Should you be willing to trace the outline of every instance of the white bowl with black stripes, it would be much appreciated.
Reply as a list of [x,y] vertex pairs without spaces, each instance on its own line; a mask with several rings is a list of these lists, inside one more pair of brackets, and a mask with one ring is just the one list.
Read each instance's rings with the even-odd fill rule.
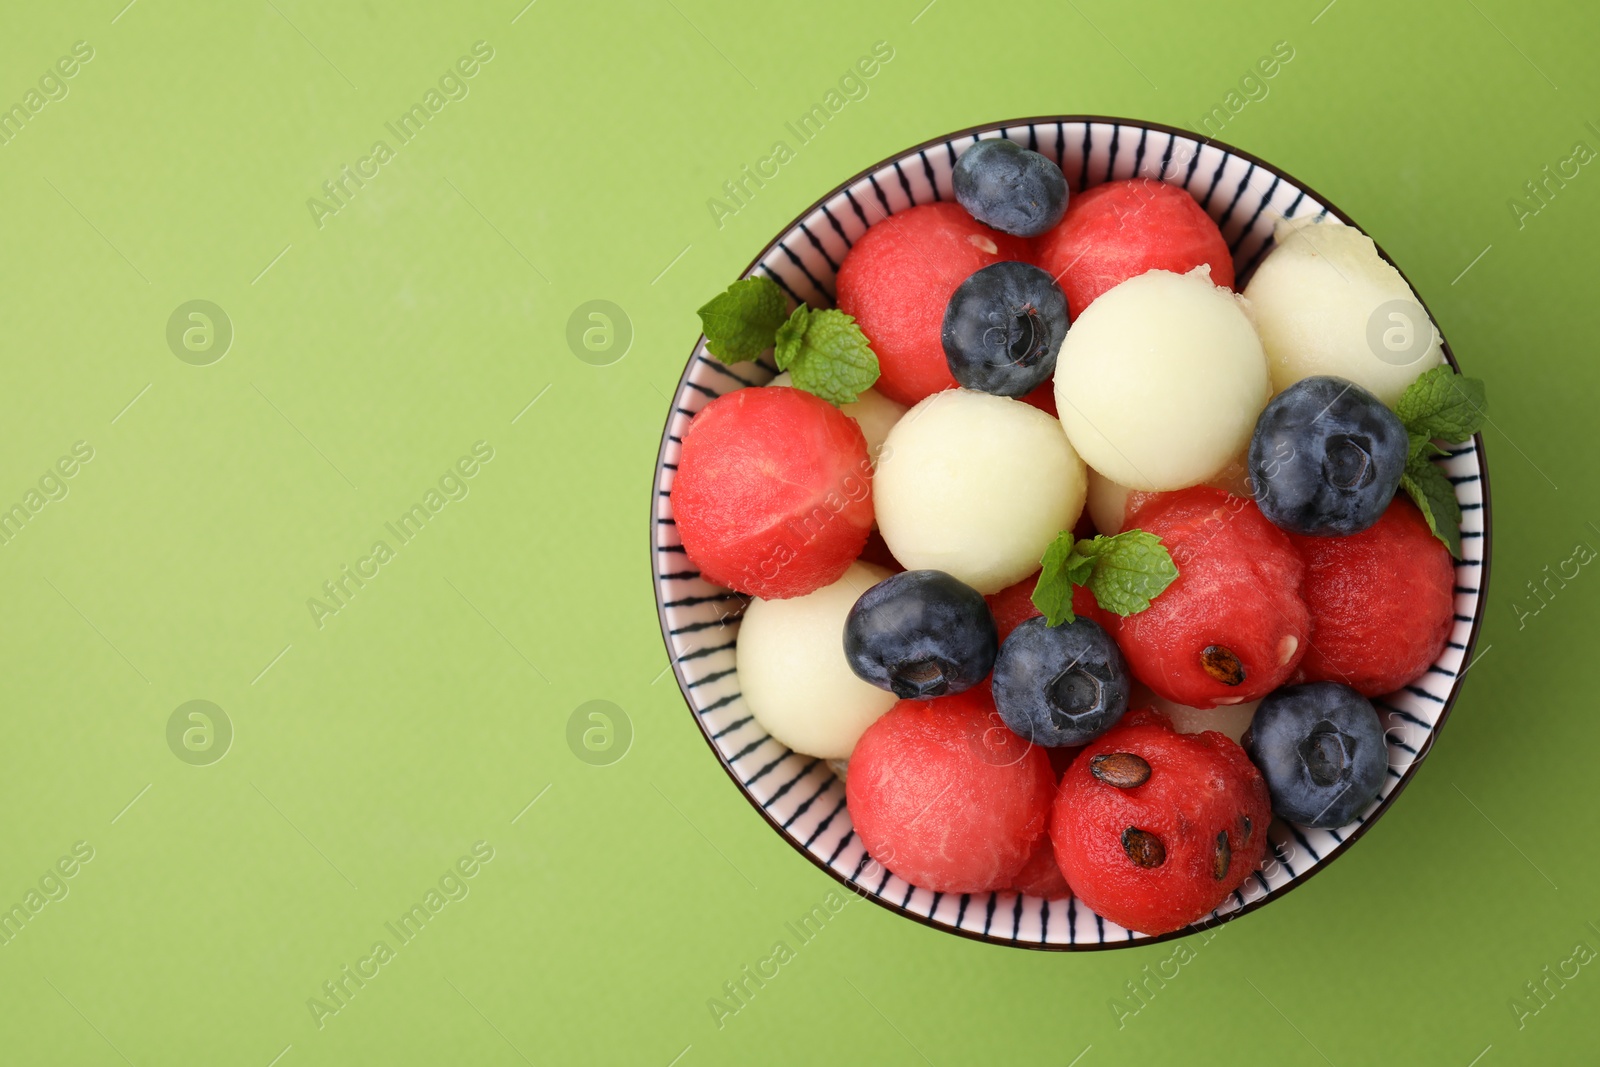
[[[1002,944],[1057,950],[1113,948],[1184,936],[1191,928],[1156,937],[1125,930],[1075,902],[1053,902],[1014,893],[944,894],[913,886],[873,863],[854,834],[842,785],[824,761],[791,752],[756,724],[738,689],[734,648],[745,598],[702,579],[678,539],[669,498],[684,430],[707,401],[735,389],[762,385],[777,373],[769,361],[727,367],[705,354],[703,337],[691,353],[668,415],[658,459],[651,524],[656,596],[663,635],[679,686],[717,761],[761,816],[799,852],[848,888],[907,918],[960,935]],[[832,307],[834,273],[847,250],[870,224],[914,204],[953,199],[950,174],[962,151],[981,138],[1006,137],[1058,161],[1075,192],[1108,180],[1147,176],[1185,187],[1218,223],[1233,252],[1240,289],[1272,244],[1273,225],[1281,218],[1328,216],[1353,226],[1354,222],[1303,184],[1248,153],[1157,124],[1084,116],[1021,120],[977,128],[921,144],[863,172],[823,197],[762,251],[744,274],[771,277],[793,300]],[[1336,830],[1297,828],[1275,819],[1270,833],[1272,852],[1242,888],[1196,926],[1228,921],[1280,896],[1342,854],[1393,803],[1433,744],[1453,704],[1478,635],[1489,560],[1489,494],[1481,436],[1440,460],[1461,504],[1464,559],[1457,564],[1455,622],[1447,647],[1427,673],[1402,690],[1375,701],[1388,732],[1390,769],[1380,795],[1353,824]]]

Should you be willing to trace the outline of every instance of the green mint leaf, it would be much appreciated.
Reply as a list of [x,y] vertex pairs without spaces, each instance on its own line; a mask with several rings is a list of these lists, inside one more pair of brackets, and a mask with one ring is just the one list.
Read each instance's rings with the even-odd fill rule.
[[1145,531],[1131,530],[1112,536],[1099,536],[1087,541],[1075,541],[1070,531],[1059,534],[1041,558],[1041,572],[1031,600],[1046,618],[1047,625],[1056,626],[1073,621],[1072,594],[1074,585],[1087,586],[1102,609],[1121,615],[1135,614],[1148,608],[1152,599],[1165,590],[1178,575],[1178,569],[1158,537]]
[[[1085,561],[1087,557],[1075,557],[1072,551],[1074,542],[1073,534],[1069,531],[1058,535],[1047,548],[1041,560],[1041,571],[1031,598],[1034,605],[1045,617],[1047,625],[1054,627],[1074,621],[1075,615],[1072,609],[1073,577],[1072,572],[1075,566],[1081,569],[1081,563],[1075,564],[1074,560]],[[1087,560],[1091,569],[1094,561]]]
[[1416,434],[1409,434],[1408,463],[1420,457],[1424,460],[1437,455],[1448,455],[1447,451],[1436,444],[1432,438]]
[[1404,393],[1395,407],[1396,412],[1412,437],[1414,455],[1416,438],[1454,442],[1465,441],[1480,429],[1485,421],[1487,405],[1485,384],[1481,380],[1456,374],[1449,365],[1441,365],[1421,375]]
[[809,311],[805,317],[804,334],[789,357],[788,366],[794,386],[812,393],[837,406],[853,402],[879,377],[879,363],[866,338],[852,316],[833,309]]
[[1125,616],[1143,611],[1149,607],[1152,599],[1165,590],[1179,575],[1168,551],[1156,535],[1135,528],[1113,536],[1099,536],[1088,542],[1079,542],[1074,551],[1093,557],[1093,571],[1086,583],[1101,608]]
[[810,309],[808,305],[799,304],[788,319],[778,328],[774,345],[774,360],[780,372],[788,370],[800,353],[809,320]]
[[1078,542],[1066,565],[1068,579],[1076,586],[1088,585],[1095,568],[1095,557],[1088,555],[1083,555],[1086,542]]
[[1462,558],[1460,530],[1461,514],[1453,486],[1439,468],[1424,456],[1417,456],[1408,463],[1401,480],[1401,485],[1411,497],[1425,518],[1431,530],[1446,546],[1454,558]]
[[770,278],[757,277],[738,280],[698,310],[706,340],[706,349],[724,363],[733,363],[752,360],[774,344],[776,334],[788,317],[787,303],[780,289]]

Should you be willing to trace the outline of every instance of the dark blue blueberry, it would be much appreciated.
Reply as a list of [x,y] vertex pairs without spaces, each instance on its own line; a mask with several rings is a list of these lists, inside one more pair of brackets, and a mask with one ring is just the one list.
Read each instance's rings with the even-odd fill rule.
[[943,320],[941,340],[953,378],[966,388],[1009,397],[1021,397],[1050,378],[1068,328],[1068,311],[1065,295],[1047,272],[1026,262],[1004,261],[982,268],[965,279],[950,297]]
[[1371,393],[1351,382],[1331,375],[1304,378],[1273,398],[1259,417],[1249,449],[1249,471],[1255,499],[1263,514],[1278,527],[1295,533],[1322,536],[1350,535],[1370,527],[1384,513],[1398,488],[1408,457],[1408,434],[1400,419]]
[[1373,705],[1356,690],[1335,682],[1315,682],[1279,688],[1262,700],[1243,739],[1244,748],[1263,775],[1270,792],[1273,812],[1288,821],[1309,827],[1336,828],[1349,824],[1378,794],[1388,766],[1387,740]]
[[860,678],[905,699],[927,699],[961,692],[983,681],[993,668],[998,644],[996,625],[983,595],[950,575],[933,569],[900,572],[873,586],[858,599],[848,615],[844,630],[844,650],[850,667]]
[[1022,738],[1047,748],[1084,744],[1108,730],[1122,717],[1129,703],[1130,681],[1126,662],[1114,640],[1095,622],[1083,616],[1059,627],[1049,627],[1041,616],[1024,621],[1008,636],[995,663],[992,689],[997,708],[1005,724]]
[[1001,231],[1023,237],[1035,237],[1058,224],[1067,207],[1068,187],[1060,167],[1045,157],[1004,139],[981,140],[966,150],[955,166],[952,177],[955,194],[960,205],[979,222]]

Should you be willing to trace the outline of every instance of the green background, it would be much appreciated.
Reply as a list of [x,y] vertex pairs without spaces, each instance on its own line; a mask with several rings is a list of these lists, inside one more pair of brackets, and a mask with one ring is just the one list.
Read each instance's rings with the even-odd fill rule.
[[[78,440],[95,454],[0,552],[5,718],[0,745],[0,908],[18,903],[79,840],[95,854],[0,952],[0,1061],[23,1064],[802,1063],[1428,1062],[1574,1062],[1590,1056],[1600,974],[1589,965],[1519,1017],[1511,1002],[1585,944],[1600,950],[1593,668],[1600,580],[1587,572],[1535,601],[1529,587],[1600,535],[1592,446],[1600,178],[1585,167],[1520,224],[1507,202],[1582,142],[1600,149],[1595,11],[1584,4],[1239,2],[1181,5],[820,2],[786,10],[736,2],[357,4],[98,1],[16,9],[0,38],[0,105],[10,106],[81,39],[95,54],[0,152],[1,508],[19,502]],[[698,331],[694,311],[817,195],[882,157],[947,130],[1022,115],[1096,113],[1195,123],[1282,40],[1295,55],[1220,135],[1290,171],[1359,220],[1409,273],[1468,371],[1489,380],[1496,552],[1481,653],[1441,742],[1396,807],[1347,857],[1281,901],[1223,929],[1121,1025],[1110,1001],[1175,946],[1062,956],[979,945],[854,902],[720,1030],[706,1004],[835,886],[761,822],[714,763],[666,669],[651,592],[646,510],[666,403]],[[895,57],[750,203],[718,229],[705,204],[881,39]],[[319,629],[306,602],[352,565],[479,440],[495,452],[454,500]],[[494,859],[320,1029],[306,1002],[357,960],[479,840]],[[219,304],[235,331],[225,359],[195,367],[168,349],[168,316],[196,298]],[[565,333],[575,307],[611,300],[632,320],[632,347],[608,367],[576,359]],[[220,705],[235,733],[221,762],[186,764],[166,741],[173,709],[194,698]],[[568,716],[596,698],[618,704],[633,729],[625,759],[594,767],[568,747]],[[481,39],[494,58],[403,148],[385,130]],[[397,153],[320,228],[306,202],[383,137]]]

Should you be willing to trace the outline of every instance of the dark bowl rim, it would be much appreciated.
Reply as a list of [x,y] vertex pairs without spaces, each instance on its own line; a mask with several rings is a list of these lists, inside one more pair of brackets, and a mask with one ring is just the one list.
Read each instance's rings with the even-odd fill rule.
[[[652,481],[649,554],[659,629],[679,690],[705,742],[741,796],[788,845],[848,891],[892,913],[940,931],[986,944],[1051,952],[1081,952],[1143,947],[1187,937],[1229,923],[1285,896],[1330,866],[1374,826],[1411,782],[1445,726],[1461,690],[1477,644],[1485,614],[1492,553],[1492,509],[1487,459],[1481,432],[1473,435],[1483,506],[1483,554],[1477,582],[1478,605],[1462,656],[1462,666],[1424,744],[1392,791],[1357,829],[1330,851],[1319,857],[1315,865],[1283,886],[1220,917],[1207,916],[1176,931],[1126,940],[1076,944],[1025,941],[961,929],[915,912],[856,885],[788,836],[777,819],[754,799],[716,745],[710,731],[687,697],[687,680],[673,651],[656,565],[657,495],[677,400],[694,366],[694,356],[704,338],[697,338],[668,407]],[[1359,224],[1320,193],[1281,168],[1227,142],[1157,122],[1100,115],[1075,114],[1024,117],[968,127],[937,136],[893,153],[852,175],[805,208],[756,255],[738,277],[746,277],[805,218],[850,186],[907,156],[963,138],[1012,127],[1065,123],[1099,123],[1179,136],[1223,150],[1285,180],[1322,204],[1327,213],[1371,238]],[[1437,328],[1438,319],[1404,271],[1373,238],[1380,256],[1400,273]],[[1448,364],[1459,373],[1459,366],[1441,329],[1441,349]]]

